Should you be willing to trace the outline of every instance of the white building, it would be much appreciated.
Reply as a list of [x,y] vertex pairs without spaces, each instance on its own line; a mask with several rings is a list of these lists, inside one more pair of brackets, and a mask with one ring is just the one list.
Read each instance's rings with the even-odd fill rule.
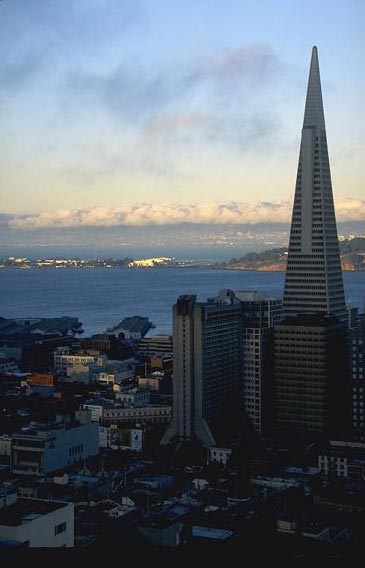
[[[92,421],[100,426],[122,425],[128,428],[137,428],[145,426],[151,427],[160,424],[168,424],[171,419],[172,411],[172,407],[166,405],[144,404],[136,404],[117,401],[116,402],[100,397],[96,397],[87,400],[81,405],[81,409],[90,411]],[[107,433],[99,430],[100,443],[103,448],[107,442]]]
[[109,427],[99,425],[99,444],[100,448],[109,448],[111,445],[111,428]]
[[104,355],[97,355],[88,353],[84,354],[76,353],[71,355],[68,348],[58,348],[54,354],[54,369],[57,374],[65,378],[65,380],[86,382],[85,383],[90,384],[94,375],[106,369],[108,362],[108,358]]
[[92,380],[95,383],[103,385],[114,385],[114,384],[119,382],[118,380],[120,373],[116,372],[111,372],[101,371],[103,372],[99,372],[93,373]]
[[87,402],[81,405],[81,410],[86,410],[90,412],[90,417],[92,422],[101,422],[103,418],[103,412],[104,404],[102,400],[99,401],[98,399],[95,400],[91,399],[90,402]]
[[331,477],[335,477],[365,480],[365,443],[357,442],[334,441],[330,441],[329,445],[321,451],[318,457],[318,464],[321,474]]
[[146,389],[140,389],[136,387],[126,388],[120,391],[115,393],[115,398],[120,402],[122,402],[127,405],[141,406],[148,405],[150,401],[150,391]]
[[219,463],[225,466],[227,466],[229,463],[232,454],[232,450],[233,449],[229,448],[210,447],[209,449],[208,447],[208,463]]
[[23,547],[70,548],[74,546],[74,504],[55,501],[25,498],[18,498],[16,490],[8,484],[2,484],[0,488],[0,542],[12,541]]
[[[11,470],[14,475],[44,475],[72,465],[99,453],[99,434],[97,424],[88,420],[83,423],[79,422],[68,424],[58,423],[42,425],[36,425],[31,427],[23,428],[21,432],[12,435],[11,466]],[[85,414],[78,413],[81,419],[85,419]]]
[[172,415],[172,406],[163,405],[150,405],[142,407],[125,407],[104,408],[103,417],[104,424],[121,424],[125,423],[132,424],[150,425],[157,424],[167,424],[170,422]]

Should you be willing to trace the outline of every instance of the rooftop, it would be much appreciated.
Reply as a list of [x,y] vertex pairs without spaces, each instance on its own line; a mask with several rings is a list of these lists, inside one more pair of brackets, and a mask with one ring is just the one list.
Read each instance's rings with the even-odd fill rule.
[[152,327],[152,323],[149,321],[148,317],[137,316],[128,317],[123,319],[122,321],[112,328],[112,331],[123,330],[127,330],[131,332],[145,332]]
[[192,526],[192,536],[196,538],[205,538],[217,540],[224,540],[228,539],[232,537],[234,533],[231,531],[225,529],[221,529],[201,526]]
[[80,332],[82,325],[77,318],[65,316],[64,317],[54,318],[20,318],[14,319],[0,318],[0,336],[6,337],[23,334],[37,334],[47,335],[54,334],[63,336],[70,333]]
[[5,526],[18,526],[24,524],[44,515],[48,514],[69,505],[68,503],[26,498],[19,498],[15,503],[4,508],[0,509],[0,525]]

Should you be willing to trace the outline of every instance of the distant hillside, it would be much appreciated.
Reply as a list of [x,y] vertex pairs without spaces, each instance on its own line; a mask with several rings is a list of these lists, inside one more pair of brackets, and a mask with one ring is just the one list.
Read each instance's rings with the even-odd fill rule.
[[[282,271],[286,269],[287,251],[287,247],[280,247],[257,253],[249,253],[241,257],[232,259],[226,263],[220,264],[221,267],[242,270]],[[351,271],[360,270],[365,270],[365,238],[359,237],[348,239],[340,242],[340,248],[342,269]]]

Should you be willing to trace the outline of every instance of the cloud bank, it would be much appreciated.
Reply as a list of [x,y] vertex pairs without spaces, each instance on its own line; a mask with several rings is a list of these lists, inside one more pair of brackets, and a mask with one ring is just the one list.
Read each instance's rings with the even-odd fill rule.
[[[47,212],[31,215],[15,216],[8,221],[8,226],[14,229],[46,229],[85,226],[104,227],[127,226],[168,225],[180,223],[201,224],[252,224],[265,222],[276,223],[283,223],[290,222],[292,206],[292,201],[288,199],[272,202],[265,201],[247,202],[224,202],[208,201],[192,204],[184,204],[171,202],[126,204],[118,207],[95,207],[80,209],[63,209],[52,212]],[[337,221],[365,221],[365,200],[343,197],[338,197],[336,201]]]

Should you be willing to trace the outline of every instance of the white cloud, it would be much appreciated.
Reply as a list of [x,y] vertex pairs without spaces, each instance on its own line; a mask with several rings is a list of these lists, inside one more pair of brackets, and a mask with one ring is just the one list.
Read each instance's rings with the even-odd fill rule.
[[[152,204],[146,203],[127,204],[117,207],[95,207],[75,210],[65,209],[31,215],[15,216],[9,220],[9,226],[14,229],[57,228],[79,226],[120,226],[169,225],[178,223],[229,224],[238,224],[268,222],[289,222],[291,217],[292,201],[287,199],[274,202],[222,202],[208,201],[192,204],[173,203],[169,202]],[[337,198],[336,204],[337,220],[342,221],[356,221],[365,220],[365,200],[342,197]]]

